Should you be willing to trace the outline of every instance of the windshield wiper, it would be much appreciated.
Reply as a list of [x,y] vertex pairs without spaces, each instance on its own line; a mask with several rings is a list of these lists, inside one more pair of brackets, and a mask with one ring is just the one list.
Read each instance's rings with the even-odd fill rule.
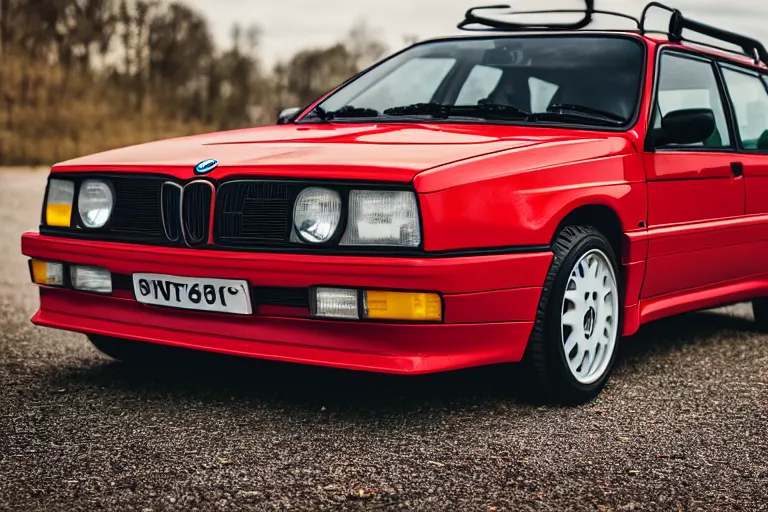
[[486,119],[529,119],[532,114],[512,105],[483,102],[476,105],[458,106],[451,107],[451,114],[456,116],[479,117]]
[[604,124],[615,125],[622,125],[627,122],[627,119],[614,113],[581,105],[571,104],[552,104],[546,110],[546,112],[534,114],[538,119],[565,118],[576,118],[593,120]]
[[350,105],[347,105],[334,111],[327,112],[329,119],[340,118],[366,118],[377,117],[381,114],[377,110],[369,108],[361,108]]
[[318,105],[309,113],[325,123],[330,123],[333,119],[352,118],[380,118],[384,116],[389,117],[428,116],[435,119],[447,119],[451,117],[479,118],[486,120],[523,120],[528,122],[549,121],[558,121],[596,124],[612,126],[620,126],[626,123],[626,119],[616,114],[585,106],[573,104],[554,104],[548,107],[546,112],[536,113],[527,112],[517,107],[510,105],[485,102],[481,102],[476,105],[447,105],[434,103],[419,103],[389,108],[381,112],[374,109],[348,105],[334,111],[327,111]]
[[311,116],[316,117],[321,121],[325,123],[330,123],[333,119],[340,118],[370,118],[380,116],[379,112],[373,109],[365,108],[359,108],[349,105],[343,107],[334,111],[327,111],[318,104],[309,114]]
[[329,123],[331,118],[331,117],[327,111],[319,105],[317,105],[305,116],[302,122],[305,122],[312,118],[316,118],[323,123]]
[[412,116],[427,115],[434,118],[444,118],[448,117],[451,107],[449,106],[437,103],[417,103],[409,105],[393,107],[384,110],[382,114],[389,116]]
[[384,110],[383,114],[389,116],[410,116],[427,115],[434,118],[441,119],[445,119],[451,117],[475,117],[485,119],[527,119],[531,114],[518,108],[510,105],[487,103],[481,103],[477,105],[465,105],[453,106],[436,103],[418,103],[410,105],[394,107]]

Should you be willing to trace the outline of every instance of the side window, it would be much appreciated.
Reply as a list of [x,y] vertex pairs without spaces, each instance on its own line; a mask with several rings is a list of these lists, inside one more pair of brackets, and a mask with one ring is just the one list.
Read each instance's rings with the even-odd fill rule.
[[488,97],[495,89],[503,73],[499,68],[482,65],[475,65],[469,74],[460,91],[455,103],[457,105],[476,105],[482,100]]
[[735,70],[728,68],[723,68],[723,75],[734,107],[736,120],[738,125],[740,138],[744,148],[749,149],[768,150],[768,92],[764,83],[759,75]]
[[689,58],[673,54],[665,53],[661,58],[656,110],[654,122],[654,127],[658,128],[661,124],[661,117],[673,111],[685,109],[707,108],[713,111],[717,127],[711,137],[702,143],[691,144],[684,147],[731,148],[729,132],[721,96],[712,64],[706,61]]

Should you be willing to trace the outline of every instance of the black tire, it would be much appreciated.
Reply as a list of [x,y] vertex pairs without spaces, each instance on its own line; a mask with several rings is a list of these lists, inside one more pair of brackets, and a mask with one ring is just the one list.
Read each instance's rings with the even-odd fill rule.
[[182,350],[167,346],[157,344],[103,336],[92,335],[88,337],[90,342],[100,351],[109,357],[128,364],[149,367],[159,365],[165,363],[175,352],[182,352]]
[[[601,392],[608,380],[618,351],[617,346],[622,324],[622,297],[621,276],[615,253],[611,245],[604,235],[591,226],[567,226],[559,233],[553,245],[554,256],[542,292],[535,322],[527,349],[525,361],[538,382],[538,398],[551,402],[568,405],[584,403],[593,399]],[[598,380],[590,384],[582,384],[574,376],[569,368],[563,344],[561,322],[563,300],[572,269],[584,254],[595,249],[601,251],[608,259],[612,267],[618,291],[618,318],[616,326],[617,337],[613,352],[606,369]]]
[[762,331],[768,332],[768,298],[757,298],[752,301],[753,312],[755,321],[757,327]]

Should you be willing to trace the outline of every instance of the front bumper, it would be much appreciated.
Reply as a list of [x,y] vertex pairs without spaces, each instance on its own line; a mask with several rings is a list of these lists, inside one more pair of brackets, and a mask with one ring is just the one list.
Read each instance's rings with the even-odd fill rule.
[[546,252],[440,258],[358,257],[253,253],[171,248],[67,239],[28,233],[22,236],[22,251],[27,257],[105,267],[115,274],[128,275],[139,272],[198,277],[246,279],[255,287],[308,287],[318,285],[440,292],[444,300],[444,323],[434,324],[333,321],[305,318],[292,309],[264,308],[247,317],[157,308],[138,303],[129,292],[110,296],[92,295],[71,290],[46,287],[40,289],[41,305],[32,322],[49,327],[251,357],[393,373],[426,373],[501,362],[512,362],[521,360],[533,325],[541,289],[553,254]]

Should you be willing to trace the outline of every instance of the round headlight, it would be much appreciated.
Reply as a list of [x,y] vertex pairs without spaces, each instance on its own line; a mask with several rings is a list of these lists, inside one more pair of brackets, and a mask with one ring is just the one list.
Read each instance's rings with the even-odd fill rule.
[[303,190],[297,198],[294,209],[294,226],[299,237],[304,241],[310,243],[323,243],[328,241],[332,238],[338,227],[341,215],[341,209],[342,205],[339,193],[325,188],[311,187]]
[[108,184],[100,180],[86,179],[80,186],[78,198],[78,208],[81,220],[84,226],[88,228],[100,228],[104,226],[110,218],[114,204],[112,191]]

